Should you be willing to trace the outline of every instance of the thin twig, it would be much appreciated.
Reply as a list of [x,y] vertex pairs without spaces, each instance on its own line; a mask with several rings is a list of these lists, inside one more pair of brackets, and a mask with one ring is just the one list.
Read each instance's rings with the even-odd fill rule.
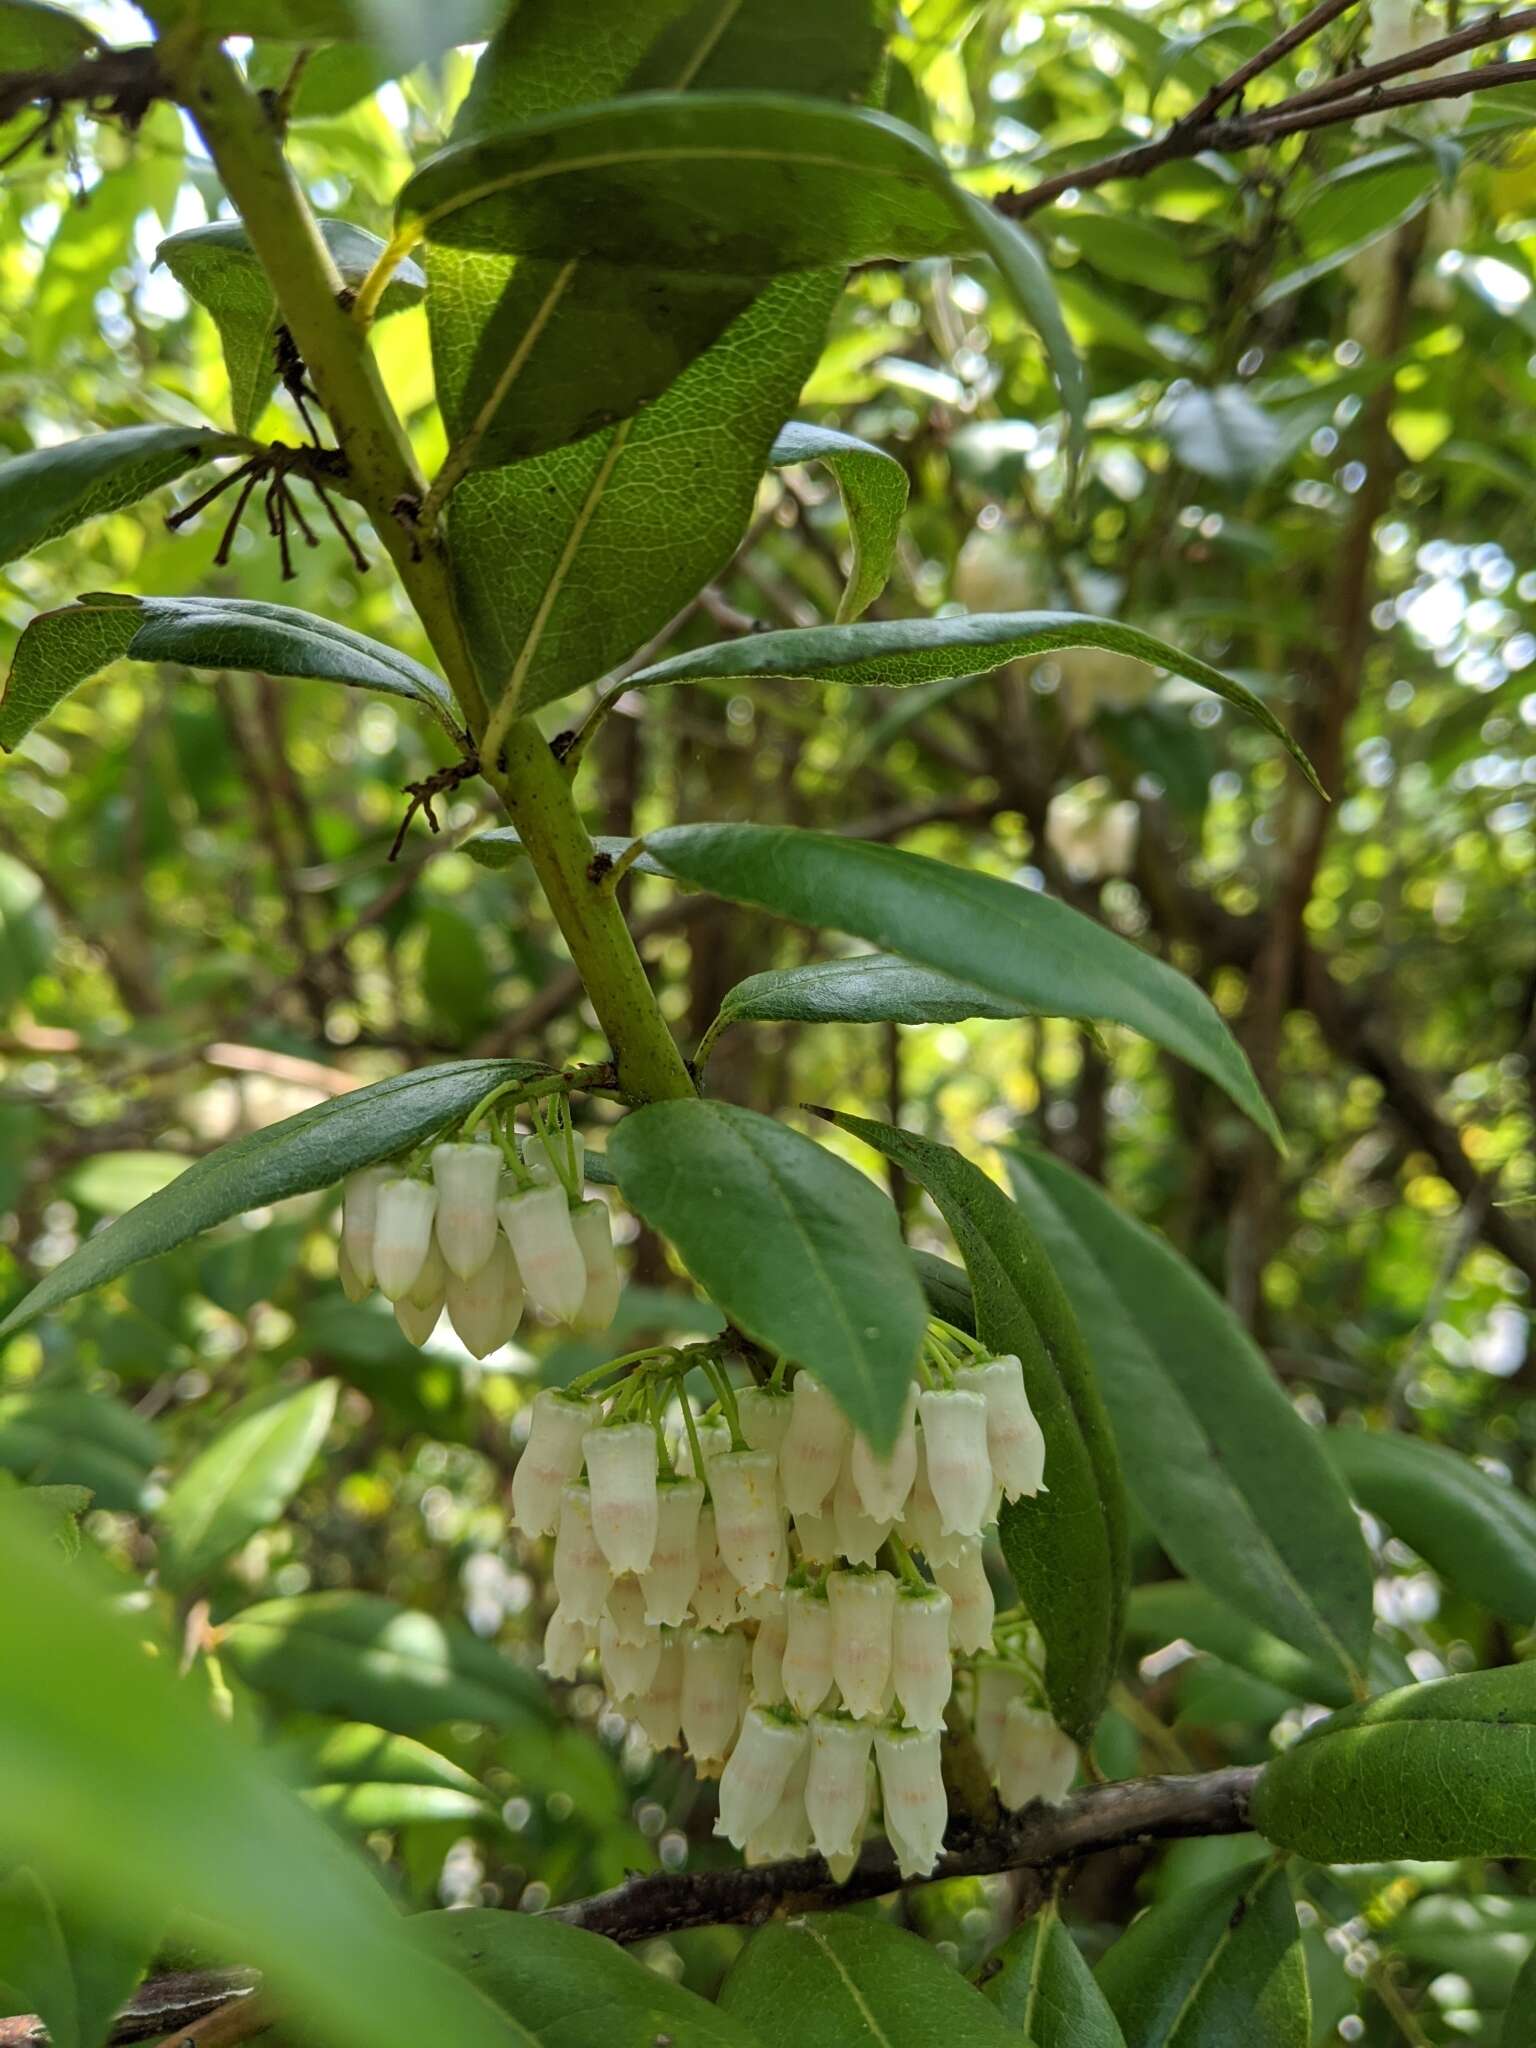
[[1276,64],[1292,50],[1311,39],[1360,0],[1320,0],[1309,12],[1212,87],[1178,125],[1196,127],[1204,125],[1229,101],[1237,97],[1252,80]]

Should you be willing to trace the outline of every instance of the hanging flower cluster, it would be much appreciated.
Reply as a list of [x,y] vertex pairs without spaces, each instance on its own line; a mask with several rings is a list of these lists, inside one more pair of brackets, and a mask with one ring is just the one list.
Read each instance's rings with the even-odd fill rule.
[[[715,1346],[642,1352],[612,1361],[564,1389],[539,1392],[512,1486],[513,1523],[528,1538],[552,1537],[556,1605],[544,1639],[544,1670],[569,1681],[595,1652],[608,1693],[658,1748],[685,1748],[701,1776],[720,1778],[718,1831],[757,1863],[819,1851],[842,1882],[877,1809],[904,1876],[927,1875],[938,1861],[947,1815],[939,1746],[960,1666],[962,1707],[1006,1805],[1063,1798],[1076,1772],[1076,1749],[1041,1708],[1038,1643],[1024,1615],[997,1617],[982,1555],[983,1532],[1002,1502],[1042,1488],[1045,1451],[1016,1356],[992,1357],[964,1333],[935,1322],[892,1449],[880,1456],[810,1371],[738,1390]],[[701,1416],[682,1389],[690,1370],[702,1368],[716,1398]]]
[[359,1301],[375,1287],[392,1302],[399,1329],[416,1345],[427,1342],[445,1309],[453,1328],[471,1354],[482,1359],[513,1337],[528,1304],[580,1332],[608,1329],[617,1308],[620,1286],[608,1208],[599,1200],[583,1200],[583,1146],[562,1108],[547,1122],[533,1105],[534,1133],[520,1142],[507,1115],[497,1115],[487,1097],[457,1136],[422,1147],[405,1159],[356,1171],[344,1183],[339,1273],[348,1300]]

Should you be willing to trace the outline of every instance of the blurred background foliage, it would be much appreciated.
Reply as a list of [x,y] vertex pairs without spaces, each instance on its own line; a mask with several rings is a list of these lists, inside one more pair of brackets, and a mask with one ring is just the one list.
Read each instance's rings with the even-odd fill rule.
[[[1092,386],[1090,451],[1080,496],[1067,497],[1056,394],[1038,346],[980,263],[868,269],[852,281],[800,410],[897,453],[913,489],[896,574],[875,615],[1058,606],[1119,615],[1219,664],[1265,697],[1310,747],[1334,800],[1323,813],[1258,729],[1122,657],[1084,650],[909,694],[774,685],[637,694],[606,726],[584,772],[593,829],[748,817],[861,833],[1049,887],[1197,977],[1236,1026],[1277,1104],[1291,1149],[1278,1164],[1214,1089],[1143,1042],[1061,1023],[733,1028],[712,1059],[711,1091],[766,1110],[809,1099],[900,1121],[974,1153],[1024,1133],[1091,1173],[1193,1259],[1248,1323],[1307,1418],[1396,1420],[1523,1488],[1536,1458],[1536,1189],[1531,1060],[1536,1051],[1536,486],[1536,101],[1510,91],[1107,186],[1034,215]],[[86,1534],[185,1638],[192,1678],[240,1728],[284,1743],[316,1802],[365,1838],[403,1901],[539,1904],[717,1854],[686,1768],[651,1755],[591,1686],[490,1685],[473,1647],[495,1641],[531,1670],[548,1604],[540,1560],[506,1532],[505,1484],[530,1392],[602,1354],[545,1332],[475,1368],[443,1326],[424,1360],[381,1313],[342,1300],[326,1202],[305,1200],[186,1246],[12,1342],[0,1358],[0,1465],[19,1478],[89,1487]],[[0,1287],[9,1301],[99,1225],[229,1136],[406,1066],[483,1051],[565,1060],[598,1050],[552,925],[524,871],[486,872],[458,849],[490,817],[463,791],[388,864],[405,783],[449,758],[421,721],[323,685],[123,667],[69,701],[0,767]],[[207,220],[218,187],[174,112],[156,106],[135,137],[80,117],[0,172],[0,444],[14,452],[105,426],[228,421],[216,332],[155,259],[161,236]],[[1267,5],[1048,6],[915,0],[891,94],[984,192],[1027,183],[1146,136],[1274,31]],[[1420,1865],[1299,1875],[1320,2041],[1490,2038],[1536,1926],[1522,1873]],[[427,656],[376,543],[364,577],[327,528],[286,587],[268,537],[248,525],[226,570],[211,566],[222,509],[168,532],[160,503],[94,521],[0,576],[3,628],[92,588],[283,599]],[[290,148],[317,210],[387,234],[390,199],[414,161],[442,143],[472,67],[464,51],[384,86],[344,48],[309,69]],[[1152,1616],[1099,1742],[1106,1773],[1261,1759],[1305,1711],[1283,1687],[1176,1639]],[[833,616],[848,537],[831,479],[809,468],[766,479],[748,544],[656,650]],[[744,974],[813,957],[811,936],[640,876],[627,897],[670,1018],[691,1045]],[[335,1398],[298,1412],[279,1507],[174,1584],[162,1569],[166,1503],[243,1403],[290,1400],[333,1380]],[[1515,1655],[1520,1637],[1376,1529],[1383,1644],[1422,1677]],[[1091,1954],[1145,1901],[1252,1854],[1252,1840],[1110,1854],[1086,1865],[1067,1910]],[[1009,1879],[933,1887],[899,1908],[969,1967],[1008,1921]],[[714,1327],[656,1245],[624,1218],[632,1280],[614,1337]],[[429,472],[443,451],[419,307],[379,327],[380,363]],[[709,1989],[739,1939],[722,1931],[657,1944],[648,1959]],[[1312,83],[1365,33],[1357,9],[1258,91]],[[392,1763],[347,1761],[338,1722],[407,1736]],[[116,41],[143,27],[111,1],[77,9]],[[916,1243],[945,1249],[935,1216],[898,1185]],[[285,399],[256,431],[301,438]],[[1139,1578],[1169,1570],[1144,1538]]]

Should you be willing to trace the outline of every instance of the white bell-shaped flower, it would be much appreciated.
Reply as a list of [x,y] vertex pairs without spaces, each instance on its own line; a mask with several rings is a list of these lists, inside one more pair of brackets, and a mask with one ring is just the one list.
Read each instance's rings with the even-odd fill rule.
[[586,1656],[597,1644],[597,1630],[591,1625],[576,1618],[561,1604],[556,1607],[546,1628],[541,1669],[553,1679],[574,1681]]
[[736,1744],[722,1774],[719,1789],[719,1814],[714,1831],[742,1849],[750,1836],[758,1833],[773,1816],[793,1771],[807,1748],[808,1736],[804,1724],[784,1716],[781,1712],[755,1705],[747,1708]]
[[616,1702],[623,1704],[646,1692],[654,1679],[661,1654],[660,1628],[652,1628],[639,1645],[621,1641],[619,1626],[611,1612],[605,1611],[598,1625],[599,1654],[607,1690]]
[[836,1524],[832,1512],[795,1515],[792,1520],[792,1526],[799,1545],[800,1558],[807,1564],[822,1565],[833,1563],[839,1556]]
[[759,1621],[751,1652],[751,1690],[754,1701],[761,1705],[777,1705],[786,1699],[782,1668],[788,1627],[784,1592],[777,1588],[771,1588],[754,1597],[753,1604]]
[[684,1635],[681,1722],[685,1743],[697,1765],[722,1764],[732,1750],[741,1718],[746,1645],[744,1636],[736,1629],[722,1632],[697,1630]]
[[920,1427],[917,1432],[917,1459],[914,1480],[903,1517],[903,1535],[911,1547],[921,1550],[931,1564],[956,1561],[963,1552],[967,1538],[945,1533],[939,1509],[928,1480],[926,1442]]
[[979,1654],[991,1651],[995,1600],[985,1568],[980,1539],[974,1539],[967,1544],[959,1557],[951,1562],[932,1561],[935,1580],[951,1599],[950,1636],[952,1647],[964,1654]]
[[344,1240],[338,1247],[337,1257],[338,1279],[345,1297],[349,1303],[356,1304],[365,1299],[372,1290],[372,1281],[362,1279],[353,1266]]
[[655,1639],[657,1625],[648,1620],[642,1583],[636,1575],[627,1573],[615,1578],[607,1596],[606,1611],[614,1624],[618,1642],[625,1647],[638,1647]]
[[572,1228],[569,1208],[563,1190],[556,1186],[536,1186],[499,1198],[496,1211],[514,1254],[527,1299],[554,1319],[569,1323],[580,1310],[587,1287],[586,1266]]
[[884,1571],[861,1573],[834,1571],[827,1576],[827,1594],[833,1622],[833,1676],[848,1712],[858,1718],[878,1718],[884,1714],[891,1681],[892,1637],[896,1589],[895,1579]]
[[511,1491],[512,1520],[521,1533],[530,1538],[553,1534],[560,1519],[562,1488],[580,1474],[583,1456],[583,1440],[599,1411],[596,1403],[554,1390],[542,1390],[534,1399],[529,1436],[516,1464]]
[[680,1741],[684,1651],[682,1634],[671,1629],[660,1631],[660,1647],[657,1665],[650,1686],[635,1699],[631,1710],[652,1747],[660,1751],[677,1747]]
[[851,1434],[851,1423],[833,1397],[812,1375],[802,1369],[793,1382],[791,1418],[780,1448],[781,1486],[786,1507],[796,1515],[821,1513],[833,1491]]
[[866,1820],[868,1797],[868,1767],[871,1754],[872,1726],[839,1716],[816,1714],[810,1721],[810,1760],[806,1791],[806,1808],[816,1848],[828,1860],[857,1853]]
[[[688,1474],[708,1482],[711,1467],[716,1459],[730,1451],[732,1439],[729,1424],[722,1419],[697,1420],[691,1435],[685,1433],[680,1449],[680,1467]],[[693,1452],[693,1441],[696,1436],[703,1470],[696,1470]]]
[[1008,1500],[1035,1496],[1043,1487],[1046,1449],[1044,1437],[1029,1403],[1020,1360],[1015,1355],[1006,1355],[956,1371],[956,1387],[980,1393],[986,1405],[988,1453],[994,1480]]
[[842,1885],[848,1881],[858,1862],[878,1793],[878,1776],[872,1755],[865,1771],[865,1792],[863,1813],[851,1848],[827,1856],[825,1860],[834,1883]]
[[977,1750],[990,1775],[996,1777],[1008,1709],[1013,1699],[1025,1699],[1028,1687],[1025,1675],[1015,1668],[983,1663],[976,1669],[973,1732]]
[[987,1439],[987,1405],[980,1394],[966,1389],[924,1390],[919,1397],[925,1447],[927,1480],[939,1509],[942,1528],[945,1534],[979,1535],[985,1524],[993,1484]]
[[384,1181],[378,1192],[373,1241],[373,1262],[376,1285],[392,1302],[409,1293],[422,1269],[431,1244],[436,1205],[436,1190],[425,1181],[398,1176]]
[[663,1476],[657,1490],[657,1532],[651,1559],[639,1582],[644,1598],[645,1619],[675,1628],[685,1621],[698,1583],[700,1566],[699,1523],[704,1497],[703,1484],[696,1479],[673,1480]]
[[903,1878],[926,1876],[933,1870],[941,1852],[948,1811],[942,1777],[939,1733],[904,1729],[875,1731],[874,1744],[880,1780],[885,1826]]
[[360,1169],[347,1177],[343,1184],[341,1245],[353,1274],[365,1293],[375,1285],[374,1246],[379,1192],[384,1184],[397,1176],[397,1168],[387,1165],[376,1165]]
[[598,1199],[580,1203],[571,1213],[571,1228],[584,1263],[585,1291],[571,1327],[584,1334],[608,1330],[617,1311],[621,1288],[621,1279],[613,1242],[611,1215],[606,1205]]
[[896,1600],[892,1636],[892,1685],[906,1725],[926,1733],[942,1728],[954,1678],[949,1636],[952,1601],[942,1590],[932,1589],[919,1593],[915,1588],[901,1587]]
[[894,1525],[894,1518],[874,1520],[865,1511],[861,1497],[853,1477],[850,1460],[845,1459],[832,1495],[832,1517],[838,1554],[854,1564],[873,1566],[881,1547]]
[[510,1325],[514,1329],[522,1311],[522,1291],[515,1261],[505,1240],[497,1237],[490,1257],[466,1280],[452,1272],[448,1273],[445,1298],[449,1318],[462,1343],[472,1356],[482,1360],[507,1341]]
[[739,1617],[739,1584],[724,1562],[717,1543],[714,1507],[706,1502],[698,1517],[698,1574],[692,1601],[694,1615],[702,1629],[726,1629]]
[[499,1148],[492,1144],[445,1142],[434,1147],[430,1158],[438,1198],[437,1233],[449,1271],[462,1280],[469,1280],[490,1258],[498,1237],[497,1203],[503,1164]]
[[741,1432],[748,1447],[754,1450],[771,1452],[778,1455],[792,1418],[793,1400],[788,1391],[752,1386],[741,1390],[737,1396],[738,1413]]
[[423,1308],[435,1301],[442,1302],[450,1274],[440,1246],[438,1230],[435,1226],[425,1258],[414,1282],[404,1297],[412,1306]]
[[823,1704],[832,1688],[834,1672],[834,1622],[829,1599],[816,1590],[804,1586],[787,1588],[785,1595],[786,1640],[781,1662],[781,1677],[787,1699],[803,1718],[809,1717]]
[[613,1572],[644,1572],[652,1561],[659,1519],[656,1435],[648,1424],[639,1422],[595,1427],[583,1439],[583,1449],[591,1493],[594,1531]]
[[848,1468],[864,1513],[871,1521],[893,1523],[901,1518],[916,1475],[917,1451],[917,1390],[914,1385],[909,1391],[893,1447],[888,1455],[877,1456],[869,1439],[857,1431],[853,1432]]
[[408,1296],[402,1296],[393,1306],[396,1322],[402,1333],[410,1342],[418,1346],[424,1345],[431,1336],[437,1325],[444,1307],[444,1296],[440,1294],[426,1304],[418,1305]]
[[575,1130],[561,1130],[547,1139],[543,1132],[535,1131],[522,1141],[521,1154],[526,1169],[537,1185],[565,1185],[564,1176],[568,1176],[572,1188],[580,1188],[584,1173],[584,1139]]
[[723,1561],[746,1592],[756,1592],[773,1583],[783,1535],[783,1511],[779,1495],[777,1461],[770,1451],[725,1452],[710,1464],[709,1481],[715,1509],[716,1538]]
[[744,1860],[749,1867],[805,1856],[811,1849],[811,1832],[805,1804],[805,1789],[808,1777],[809,1747],[808,1742],[802,1749],[786,1780],[777,1804],[767,1820],[748,1839],[743,1850]]
[[1004,1805],[1014,1812],[1036,1799],[1057,1805],[1066,1798],[1077,1772],[1078,1754],[1075,1744],[1056,1724],[1051,1715],[1019,1697],[1008,1702],[997,1768],[999,1792]]
[[572,1618],[596,1628],[604,1611],[613,1573],[594,1533],[591,1492],[587,1484],[577,1481],[563,1486],[559,1522],[552,1560],[552,1572],[558,1600]]

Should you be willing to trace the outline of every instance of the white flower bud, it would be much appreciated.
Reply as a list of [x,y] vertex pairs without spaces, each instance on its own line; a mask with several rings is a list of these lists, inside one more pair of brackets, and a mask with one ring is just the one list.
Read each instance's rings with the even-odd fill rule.
[[904,1534],[909,1544],[922,1551],[932,1565],[956,1561],[962,1554],[968,1538],[944,1533],[941,1515],[928,1481],[926,1444],[923,1430],[917,1430],[917,1462],[913,1485],[903,1517]]
[[723,1561],[745,1590],[752,1593],[772,1584],[783,1532],[783,1511],[780,1503],[776,1460],[770,1451],[728,1452],[711,1461],[708,1480],[715,1507],[716,1538]]
[[408,1296],[403,1296],[393,1305],[396,1322],[402,1333],[410,1342],[418,1346],[423,1346],[434,1332],[443,1310],[444,1297],[440,1294],[426,1305],[418,1305]]
[[[731,1448],[731,1434],[729,1426],[723,1419],[696,1422],[692,1436],[685,1433],[680,1452],[680,1465],[685,1472],[708,1482],[710,1470],[716,1458],[729,1452]],[[693,1436],[697,1436],[703,1471],[696,1471],[693,1455]]]
[[739,1616],[739,1584],[726,1566],[718,1548],[714,1507],[706,1503],[701,1510],[698,1523],[699,1572],[693,1599],[693,1610],[700,1627],[707,1629],[728,1628]]
[[516,1465],[511,1489],[512,1521],[527,1538],[554,1534],[560,1518],[562,1488],[581,1472],[583,1440],[598,1411],[595,1403],[546,1389],[534,1398],[529,1436]]
[[648,1620],[642,1583],[636,1575],[627,1573],[614,1579],[606,1600],[606,1612],[613,1622],[618,1642],[625,1647],[639,1647],[655,1639],[657,1626]]
[[447,1268],[461,1280],[469,1280],[490,1258],[498,1237],[497,1201],[502,1169],[500,1149],[492,1144],[449,1142],[437,1144],[430,1155],[438,1199],[437,1230]]
[[883,1716],[891,1677],[892,1641],[896,1581],[884,1571],[863,1574],[835,1571],[828,1575],[827,1590],[833,1623],[833,1676],[848,1712],[859,1719]]
[[703,1484],[695,1479],[661,1480],[657,1493],[657,1534],[650,1562],[640,1579],[646,1621],[676,1627],[685,1620],[698,1583],[700,1566],[699,1523],[704,1496]]
[[787,1720],[757,1705],[747,1709],[737,1741],[721,1777],[716,1833],[743,1849],[749,1837],[759,1832],[773,1816],[793,1771],[806,1749],[809,1737],[803,1724]]
[[849,1471],[864,1513],[871,1521],[893,1523],[901,1518],[916,1475],[917,1451],[917,1390],[914,1385],[909,1391],[894,1446],[888,1456],[877,1457],[869,1440],[860,1432],[854,1431],[849,1458]]
[[365,1294],[375,1283],[374,1244],[379,1193],[385,1182],[397,1177],[397,1168],[387,1165],[376,1165],[361,1169],[348,1176],[343,1184],[342,1233],[341,1244],[349,1265]]
[[793,1382],[791,1418],[780,1449],[781,1482],[786,1506],[795,1515],[821,1513],[835,1484],[851,1434],[849,1419],[828,1391],[804,1369]]
[[811,1833],[805,1805],[805,1789],[808,1776],[809,1746],[806,1742],[790,1771],[773,1812],[758,1830],[749,1837],[744,1848],[744,1860],[749,1867],[807,1855],[811,1847]]
[[596,1645],[597,1632],[591,1625],[572,1616],[563,1605],[557,1605],[546,1628],[541,1669],[552,1678],[574,1682],[587,1653]]
[[737,1395],[738,1412],[742,1436],[750,1449],[779,1454],[792,1417],[793,1401],[788,1391],[752,1386],[744,1389]]
[[806,1791],[806,1809],[817,1850],[828,1860],[857,1853],[867,1814],[872,1730],[868,1724],[819,1713],[810,1720],[810,1760]]
[[980,1393],[958,1390],[925,1390],[918,1396],[925,1441],[927,1480],[939,1509],[944,1534],[979,1535],[983,1527],[993,1486],[987,1439],[987,1406]]
[[426,1182],[397,1176],[385,1181],[378,1192],[373,1241],[373,1262],[376,1285],[393,1302],[410,1291],[426,1259],[431,1242],[436,1203],[436,1191]]
[[522,1302],[521,1286],[515,1262],[506,1241],[498,1238],[488,1259],[466,1281],[453,1272],[448,1273],[445,1299],[450,1320],[465,1349],[480,1360],[501,1347],[520,1318]]
[[595,1627],[602,1616],[613,1575],[594,1533],[590,1487],[581,1482],[572,1482],[562,1487],[559,1526],[553,1553],[552,1572],[558,1599],[573,1619]]
[[892,1638],[892,1683],[906,1725],[927,1733],[942,1728],[946,1706],[954,1683],[949,1637],[952,1603],[948,1595],[938,1589],[920,1593],[904,1586],[896,1599]]
[[880,1779],[886,1833],[896,1854],[902,1878],[926,1876],[933,1870],[941,1852],[948,1811],[941,1770],[939,1733],[910,1730],[881,1730],[875,1732],[874,1744]]
[[582,1441],[591,1492],[593,1524],[597,1540],[614,1572],[644,1572],[652,1560],[659,1522],[657,1444],[653,1429],[646,1423],[629,1423],[590,1429]]
[[831,1513],[807,1513],[794,1516],[792,1525],[800,1547],[800,1555],[805,1562],[816,1565],[830,1564],[839,1557],[835,1519]]
[[760,1705],[777,1705],[786,1699],[782,1668],[784,1652],[787,1642],[787,1618],[784,1593],[776,1588],[756,1596],[754,1601],[758,1614],[758,1629],[751,1650],[751,1688],[753,1699]]
[[555,1133],[551,1142],[547,1142],[544,1133],[536,1131],[523,1140],[521,1149],[524,1166],[537,1185],[564,1185],[562,1174],[571,1171],[567,1164],[567,1144],[574,1164],[570,1185],[578,1189],[582,1185],[584,1164],[584,1141],[580,1134],[572,1130]]
[[833,1492],[832,1513],[837,1553],[855,1564],[874,1565],[880,1548],[894,1525],[894,1519],[874,1520],[866,1513],[852,1473],[850,1460],[845,1459]]
[[1015,1811],[1037,1799],[1053,1805],[1063,1802],[1077,1773],[1078,1752],[1072,1741],[1057,1725],[1049,1713],[1031,1706],[1020,1696],[1008,1702],[997,1768],[999,1791],[1004,1805]]
[[618,1309],[621,1280],[613,1243],[611,1218],[607,1206],[598,1199],[581,1203],[571,1214],[571,1228],[584,1263],[585,1292],[571,1326],[578,1332],[591,1333],[608,1330]]
[[606,1686],[615,1702],[625,1703],[646,1692],[654,1680],[661,1653],[660,1629],[653,1628],[639,1645],[622,1641],[618,1624],[611,1612],[605,1611],[598,1624],[599,1652]]
[[959,1558],[951,1562],[932,1561],[935,1580],[951,1598],[950,1637],[952,1646],[965,1655],[991,1652],[995,1599],[985,1569],[980,1540],[974,1539],[968,1543]]
[[994,1479],[1007,1499],[1035,1496],[1043,1486],[1046,1441],[1029,1405],[1020,1359],[1006,1354],[985,1363],[960,1369],[955,1376],[957,1388],[980,1393],[986,1403],[988,1452]]
[[822,1705],[832,1687],[834,1670],[834,1621],[829,1600],[807,1587],[790,1587],[785,1594],[786,1641],[781,1664],[781,1677],[787,1699],[802,1717],[809,1717]]
[[683,1640],[683,1672],[681,1702],[681,1724],[686,1746],[698,1765],[723,1764],[735,1741],[742,1708],[742,1689],[747,1643],[739,1631],[688,1631]]
[[562,1189],[553,1186],[533,1187],[499,1199],[496,1210],[516,1260],[528,1300],[559,1321],[570,1322],[581,1309],[587,1286],[586,1266],[572,1230],[569,1207]]
[[661,1633],[658,1661],[650,1686],[634,1700],[631,1710],[652,1748],[663,1750],[679,1746],[681,1707],[684,1664],[684,1639],[679,1632],[664,1628]]
[[1016,1669],[992,1665],[981,1665],[975,1675],[975,1702],[973,1725],[976,1747],[990,1775],[996,1778],[1008,1708],[1013,1699],[1023,1699],[1028,1685],[1024,1674]]
[[348,1254],[345,1240],[338,1246],[338,1279],[347,1302],[355,1304],[365,1299],[372,1290],[372,1280],[364,1280],[355,1270]]

